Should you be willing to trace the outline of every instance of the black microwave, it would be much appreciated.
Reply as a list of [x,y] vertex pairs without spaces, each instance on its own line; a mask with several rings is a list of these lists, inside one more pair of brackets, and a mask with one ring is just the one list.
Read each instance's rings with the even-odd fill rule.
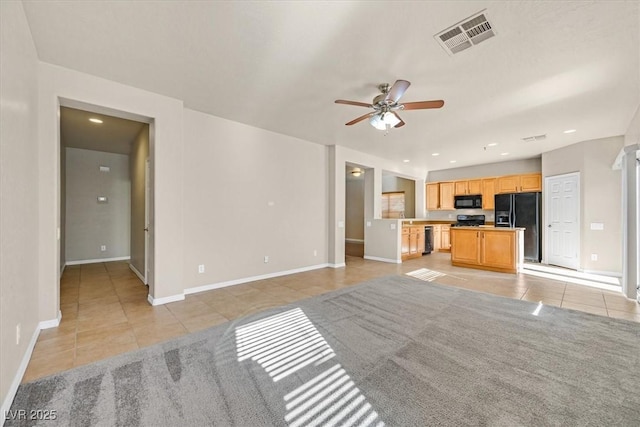
[[454,196],[454,207],[457,209],[482,209],[482,195],[463,195],[461,196]]

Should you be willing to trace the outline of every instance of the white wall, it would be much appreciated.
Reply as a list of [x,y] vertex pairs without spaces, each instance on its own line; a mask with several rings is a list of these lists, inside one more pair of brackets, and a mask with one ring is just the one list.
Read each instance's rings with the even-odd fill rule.
[[[38,221],[38,177],[39,173],[37,133],[37,57],[21,2],[1,1],[0,6],[0,241],[0,398],[2,404],[0,417],[4,418],[20,380],[17,376],[27,365],[20,366],[38,326],[38,267],[39,262],[38,241],[39,230]],[[21,341],[16,345],[16,326],[21,326]],[[59,266],[54,259],[54,273],[57,279]]]
[[[73,148],[66,148],[66,246],[65,250],[67,262],[130,257],[130,187],[129,156],[98,151]],[[107,196],[107,203],[98,203],[97,196]],[[109,172],[100,172],[100,166],[109,167]],[[101,245],[106,246],[106,251],[101,251]]]
[[[184,109],[184,221],[184,288],[192,288],[263,275],[327,264],[327,147],[252,127],[191,110]],[[205,264],[205,273],[199,274],[198,267]],[[264,262],[264,256],[269,256],[269,263]]]
[[[581,235],[579,268],[583,270],[621,275],[622,269],[622,225],[621,170],[613,170],[611,166],[623,145],[624,137],[612,137],[595,140],[585,141],[545,153],[542,157],[542,168],[543,178],[574,172],[580,172],[580,213]],[[589,225],[593,222],[604,223],[604,230],[591,230]],[[591,253],[598,254],[598,261],[591,261]]]
[[58,267],[59,249],[56,237],[60,221],[60,202],[59,169],[60,162],[59,131],[59,108],[61,103],[68,106],[150,123],[150,156],[152,163],[153,203],[155,207],[154,223],[150,233],[153,250],[153,264],[149,292],[155,302],[165,302],[182,297],[183,223],[183,160],[182,101],[149,92],[72,70],[39,62],[38,97],[39,168],[39,197],[40,215],[38,225],[40,229],[39,241],[40,315],[41,319],[56,318],[59,305]]
[[[346,164],[358,164],[367,170],[365,174],[365,221],[369,218],[381,218],[382,171],[416,181],[415,187],[422,190],[416,192],[415,204],[420,212],[416,212],[416,217],[424,218],[424,208],[425,202],[424,181],[427,171],[367,154],[341,146],[334,145],[329,147],[329,228],[328,233],[329,239],[329,264],[335,267],[343,266],[345,261],[344,245],[345,241],[346,193]],[[367,233],[365,229],[365,241]]]
[[141,275],[145,276],[145,226],[145,175],[146,161],[149,155],[149,126],[144,126],[140,133],[136,138],[132,145],[129,162],[130,166],[131,188],[131,220],[130,263]]

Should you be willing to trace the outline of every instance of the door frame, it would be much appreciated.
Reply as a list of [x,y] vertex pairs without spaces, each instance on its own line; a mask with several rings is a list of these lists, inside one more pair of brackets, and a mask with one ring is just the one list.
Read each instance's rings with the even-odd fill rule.
[[[577,238],[576,247],[576,256],[577,264],[574,270],[580,270],[581,264],[581,216],[582,212],[581,208],[580,171],[549,176],[544,176],[543,199],[544,208],[543,211],[543,222],[542,227],[544,228],[543,237],[543,245],[544,249],[542,262],[545,264],[549,264],[548,260],[550,244],[548,220],[550,216],[549,210],[551,205],[549,200],[550,194],[548,190],[550,180],[559,178],[576,177],[576,196],[577,210],[576,221],[578,233],[576,234]],[[563,267],[567,269],[571,267]]]
[[149,243],[150,235],[149,237],[150,223],[150,161],[148,157],[145,161],[144,202],[144,248],[144,264],[143,281],[145,285],[148,285],[149,277]]

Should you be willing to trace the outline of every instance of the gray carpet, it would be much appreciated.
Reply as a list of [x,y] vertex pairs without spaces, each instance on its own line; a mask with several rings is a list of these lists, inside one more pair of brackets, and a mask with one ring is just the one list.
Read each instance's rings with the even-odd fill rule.
[[393,276],[379,279],[261,313],[174,340],[69,371],[20,386],[11,411],[56,410],[56,421],[7,420],[5,426],[44,425],[103,426],[273,426],[334,425],[463,426],[467,425],[510,426],[576,425],[583,426],[640,426],[640,324],[545,306],[534,316],[537,304],[442,286],[406,277]]

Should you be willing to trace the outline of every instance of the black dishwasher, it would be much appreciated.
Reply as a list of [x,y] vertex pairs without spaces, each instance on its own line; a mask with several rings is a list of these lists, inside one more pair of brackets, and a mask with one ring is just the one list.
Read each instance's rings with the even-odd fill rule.
[[424,242],[425,240],[425,246],[423,254],[430,254],[433,250],[433,227],[431,226],[425,226],[425,237]]

